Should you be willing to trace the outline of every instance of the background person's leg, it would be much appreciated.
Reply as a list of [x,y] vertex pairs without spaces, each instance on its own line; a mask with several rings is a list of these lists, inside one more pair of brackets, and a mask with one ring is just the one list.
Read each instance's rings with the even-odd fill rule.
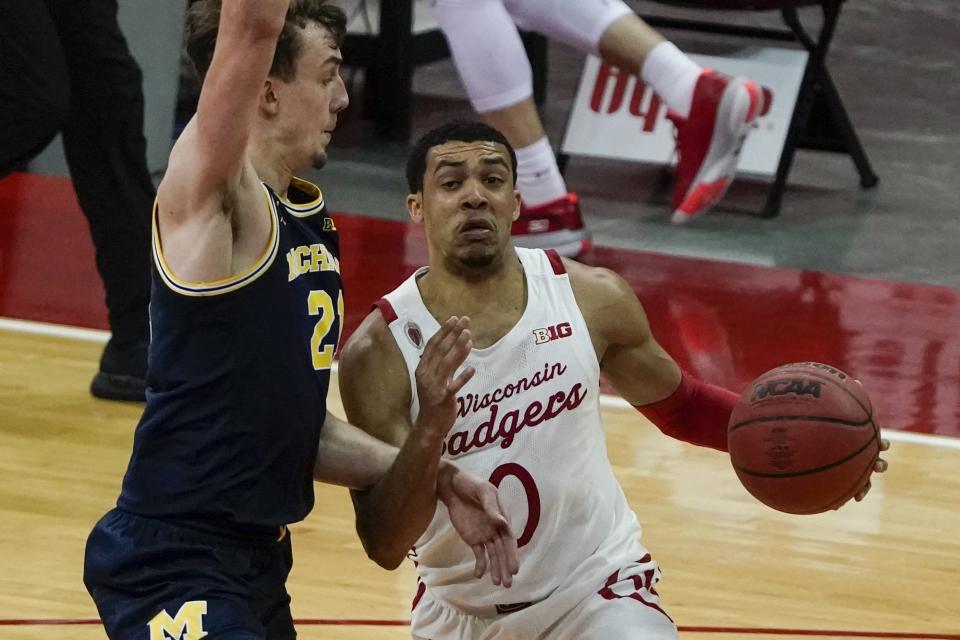
[[753,123],[766,109],[765,100],[759,86],[746,78],[732,78],[702,68],[642,20],[622,0],[503,0],[515,23],[522,28],[538,31],[550,38],[595,55],[628,73],[638,73],[669,107],[677,130],[679,160],[673,198],[674,222],[684,222],[704,213],[721,199],[735,176],[739,151]]
[[3,0],[0,4],[0,177],[20,168],[48,145],[67,120],[69,105],[69,84],[67,70],[54,26],[44,3],[36,0]]
[[69,69],[72,100],[69,118],[63,132],[66,156],[81,206],[88,220],[96,252],[97,267],[104,283],[112,337],[104,352],[99,373],[91,388],[95,395],[114,399],[143,400],[146,365],[150,268],[151,211],[155,192],[146,163],[146,145],[143,133],[143,106],[142,73],[133,59],[118,25],[116,0],[93,0],[81,4],[67,0],[46,0],[58,30]]
[[722,198],[735,177],[739,151],[753,123],[766,109],[765,99],[759,85],[745,78],[733,78],[701,67],[634,14],[628,14],[613,22],[599,40],[598,50],[604,61],[629,73],[638,73],[667,105],[677,130],[677,148],[679,156],[673,198],[673,222],[685,222],[706,212]]
[[514,242],[519,246],[556,249],[565,255],[576,255],[585,249],[590,236],[583,223],[576,196],[569,195],[533,100],[532,70],[514,21],[501,0],[438,0],[431,5],[435,17],[448,41],[458,72],[473,106],[483,120],[503,133],[518,152],[517,187],[524,199],[520,218],[513,226]]

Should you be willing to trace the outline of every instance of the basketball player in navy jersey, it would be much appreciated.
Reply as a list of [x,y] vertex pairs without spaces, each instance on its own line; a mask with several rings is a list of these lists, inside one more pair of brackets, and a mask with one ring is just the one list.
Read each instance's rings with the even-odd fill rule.
[[[627,283],[610,270],[585,266],[548,250],[514,248],[510,238],[511,223],[520,213],[520,196],[515,187],[516,156],[503,134],[481,123],[458,122],[430,131],[414,148],[407,167],[409,215],[425,227],[430,263],[381,300],[346,345],[341,356],[340,385],[348,419],[371,434],[399,446],[412,431],[424,408],[415,377],[416,364],[430,339],[450,314],[470,316],[473,348],[464,364],[477,372],[458,393],[456,419],[444,442],[443,456],[497,484],[517,535],[521,564],[509,590],[477,580],[470,572],[471,548],[458,539],[446,512],[441,508],[422,534],[394,542],[393,551],[374,558],[387,567],[400,563],[404,547],[412,547],[420,580],[412,617],[413,637],[437,640],[663,640],[676,638],[676,627],[664,610],[656,591],[660,568],[639,541],[639,526],[608,463],[599,406],[599,373],[667,435],[695,444],[725,451],[727,426],[737,395],[684,373],[653,337],[642,306]],[[360,517],[359,529],[368,547],[389,549],[383,539],[393,535]],[[382,399],[376,405],[364,401],[374,392]],[[878,459],[874,470],[882,472],[887,463]],[[862,500],[870,483],[855,497]]]
[[187,46],[203,82],[198,111],[176,143],[154,207],[152,325],[147,405],[135,433],[133,451],[116,508],[99,520],[87,543],[84,578],[111,640],[290,639],[295,637],[285,582],[292,563],[289,524],[303,519],[313,507],[313,479],[353,487],[359,512],[401,535],[422,531],[433,516],[439,492],[466,542],[484,551],[475,568],[500,584],[516,571],[515,546],[492,485],[440,460],[439,449],[455,414],[454,394],[473,375],[469,367],[454,375],[471,346],[467,318],[450,318],[428,344],[416,377],[423,400],[421,418],[400,447],[390,447],[329,414],[326,407],[330,370],[341,328],[344,305],[336,230],[319,188],[294,176],[297,171],[323,165],[331,134],[348,100],[340,70],[345,15],[326,0],[222,0],[201,0],[190,7]]

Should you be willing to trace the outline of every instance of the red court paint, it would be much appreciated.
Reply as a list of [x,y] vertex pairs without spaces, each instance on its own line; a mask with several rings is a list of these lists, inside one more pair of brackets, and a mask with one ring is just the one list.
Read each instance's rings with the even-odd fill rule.
[[[596,247],[584,261],[615,270],[633,286],[643,302],[656,337],[682,366],[704,379],[739,392],[756,376],[781,363],[812,360],[832,364],[860,378],[871,395],[881,427],[960,437],[960,293],[949,288],[679,257],[656,253]],[[90,237],[68,180],[15,173],[0,182],[0,316],[106,329],[102,287],[95,271]],[[335,218],[341,236],[347,312],[344,340],[377,300],[427,260],[423,231],[409,224],[340,213]]]

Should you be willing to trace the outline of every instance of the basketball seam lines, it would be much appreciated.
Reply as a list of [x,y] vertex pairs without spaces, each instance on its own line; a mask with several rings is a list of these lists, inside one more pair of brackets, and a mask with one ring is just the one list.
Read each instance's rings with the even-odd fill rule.
[[[848,496],[851,489],[855,488],[862,485],[865,478],[868,478],[872,472],[872,468],[875,463],[875,459],[870,461],[869,461],[867,466],[852,487],[842,494],[844,496]],[[846,503],[851,498],[847,497],[841,497],[831,504],[829,505],[827,510],[836,509]],[[813,510],[800,512],[792,512],[798,515],[805,515],[818,513],[822,512],[822,509],[817,509]]]
[[802,415],[800,416],[774,416],[754,418],[736,424],[728,428],[728,434],[742,427],[760,422],[805,420],[830,423],[857,428],[865,427],[867,424],[872,423],[872,415],[862,422],[855,422],[841,419],[809,415]]
[[817,473],[836,467],[854,458],[864,451],[872,443],[878,441],[874,433],[858,450],[832,463],[819,467],[798,472],[776,473],[764,473],[752,471],[739,466],[735,466],[736,470],[755,477],[774,478],[780,478],[795,477]]

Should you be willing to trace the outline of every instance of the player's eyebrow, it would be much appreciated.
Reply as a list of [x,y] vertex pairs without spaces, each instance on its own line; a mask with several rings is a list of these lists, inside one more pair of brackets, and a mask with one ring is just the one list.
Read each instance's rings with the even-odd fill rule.
[[465,166],[466,162],[462,160],[446,160],[442,159],[437,162],[434,172],[434,174],[438,173],[441,169],[449,167],[458,168]]
[[[437,162],[434,172],[435,174],[444,168],[449,167],[459,168],[465,166],[466,162],[462,160],[444,160],[442,159]],[[480,158],[480,162],[486,165],[500,165],[506,169],[510,169],[503,157],[499,155],[491,155]]]
[[492,155],[481,158],[481,162],[488,165],[501,165],[506,169],[510,169],[502,155],[496,154],[498,155]]

